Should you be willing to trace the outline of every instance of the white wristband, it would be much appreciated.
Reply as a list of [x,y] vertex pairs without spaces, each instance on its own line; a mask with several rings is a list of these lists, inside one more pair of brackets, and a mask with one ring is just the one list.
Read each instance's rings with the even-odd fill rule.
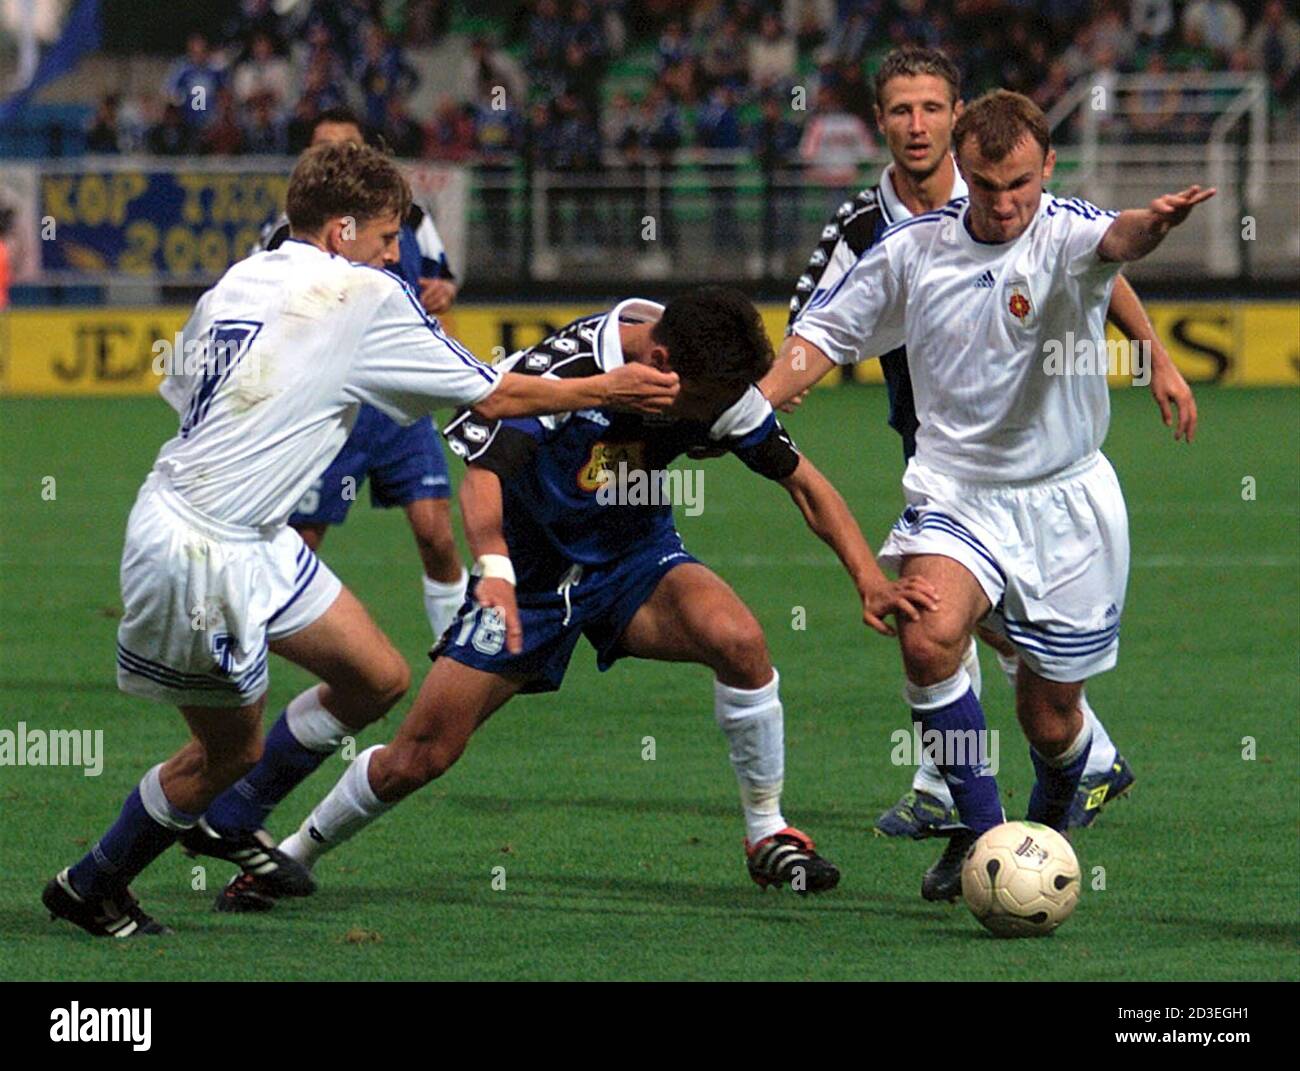
[[496,554],[485,554],[478,558],[475,565],[475,570],[481,578],[487,579],[491,578],[504,580],[513,586],[516,586],[516,577],[511,560],[508,556]]

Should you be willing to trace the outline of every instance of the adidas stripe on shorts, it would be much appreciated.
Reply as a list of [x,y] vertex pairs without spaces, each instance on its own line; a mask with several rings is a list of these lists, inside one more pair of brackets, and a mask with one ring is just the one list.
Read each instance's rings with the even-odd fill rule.
[[1009,639],[1027,665],[1046,680],[1079,682],[1116,666],[1129,562],[1128,522],[1123,495],[1111,464],[1100,452],[1095,452],[1051,478],[1019,484],[997,485],[959,481],[911,460],[902,481],[908,506],[887,537],[878,556],[882,565],[898,570],[905,555],[942,555],[960,562],[976,577],[994,609],[982,623]]
[[125,612],[119,626],[117,648],[118,686],[127,693],[176,705],[231,707],[253,704],[268,689],[268,642],[292,635],[319,619],[337,597],[343,585],[304,543],[296,531],[284,525],[261,529],[224,524],[198,512],[174,491],[164,475],[154,472],[145,480],[129,518],[120,575]]

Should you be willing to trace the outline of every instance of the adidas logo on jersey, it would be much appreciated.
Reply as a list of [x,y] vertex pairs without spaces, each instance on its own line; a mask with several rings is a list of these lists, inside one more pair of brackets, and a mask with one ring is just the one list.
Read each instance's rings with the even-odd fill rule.
[[821,267],[827,262],[827,256],[826,251],[819,247],[813,254],[809,261],[811,267]]
[[973,284],[975,288],[993,288],[995,284],[995,280],[991,270],[986,270],[978,277]]

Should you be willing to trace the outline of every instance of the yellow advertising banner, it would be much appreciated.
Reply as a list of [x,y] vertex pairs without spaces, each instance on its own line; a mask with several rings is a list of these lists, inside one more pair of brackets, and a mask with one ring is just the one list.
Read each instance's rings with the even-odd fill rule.
[[[172,346],[190,311],[184,307],[15,310],[0,315],[0,396],[146,395],[156,389],[155,357],[163,341]],[[1300,386],[1300,305],[1288,302],[1188,302],[1153,302],[1147,309],[1161,339],[1190,382],[1235,386]],[[445,328],[481,358],[491,362],[534,342],[574,319],[593,311],[589,305],[508,304],[504,305],[462,305],[443,319]],[[783,333],[787,310],[781,304],[760,306],[769,334],[776,343]],[[854,369],[855,378],[863,382],[881,382],[878,362],[868,361]]]

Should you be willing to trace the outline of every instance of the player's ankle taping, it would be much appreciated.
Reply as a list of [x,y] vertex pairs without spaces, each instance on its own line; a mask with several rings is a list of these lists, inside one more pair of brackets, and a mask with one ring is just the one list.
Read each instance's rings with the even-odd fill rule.
[[964,667],[960,667],[951,677],[931,685],[920,685],[906,680],[904,691],[905,700],[913,711],[931,711],[948,705],[959,699],[971,689],[971,679]]
[[201,816],[189,814],[175,807],[168,799],[161,785],[161,775],[162,764],[160,763],[149,770],[140,781],[139,786],[141,801],[147,813],[159,824],[168,829],[180,832],[192,828],[198,821]]
[[302,746],[310,751],[328,753],[335,751],[346,737],[356,731],[344,724],[319,703],[318,686],[313,686],[292,699],[285,710],[286,724],[291,734]]

